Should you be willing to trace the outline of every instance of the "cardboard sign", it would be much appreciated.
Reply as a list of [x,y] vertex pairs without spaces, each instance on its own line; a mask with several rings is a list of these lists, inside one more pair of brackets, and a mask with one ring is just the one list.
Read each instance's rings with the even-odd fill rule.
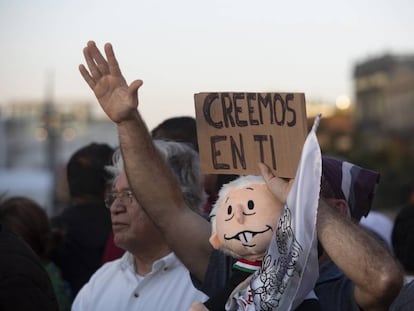
[[259,175],[258,162],[264,162],[271,168],[276,176],[291,178],[295,176],[297,166],[300,159],[301,151],[308,132],[307,127],[305,98],[303,93],[253,93],[231,92],[219,93],[201,93],[195,94],[195,102],[198,140],[202,173],[208,174],[233,174],[246,175],[250,174]]

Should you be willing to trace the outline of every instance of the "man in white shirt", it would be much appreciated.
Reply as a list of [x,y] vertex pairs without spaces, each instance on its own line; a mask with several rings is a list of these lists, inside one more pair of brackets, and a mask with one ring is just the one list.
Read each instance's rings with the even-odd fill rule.
[[[110,169],[115,175],[113,191],[107,194],[106,199],[107,206],[110,210],[115,244],[126,250],[125,254],[119,259],[107,263],[98,269],[77,295],[71,310],[187,310],[194,301],[198,300],[205,301],[208,297],[193,286],[189,272],[168,246],[163,236],[139,204],[139,198],[135,198],[132,192],[123,167],[123,162],[119,150],[114,158],[114,164]],[[173,142],[155,141],[158,149],[177,175],[186,200],[192,207],[200,208],[204,197],[199,172],[197,153],[188,146],[180,143]]]

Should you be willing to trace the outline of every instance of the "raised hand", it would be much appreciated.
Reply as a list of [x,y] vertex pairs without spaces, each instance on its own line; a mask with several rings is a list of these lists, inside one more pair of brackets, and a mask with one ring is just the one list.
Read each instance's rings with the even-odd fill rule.
[[284,203],[286,202],[289,191],[293,183],[293,178],[289,181],[285,181],[285,180],[274,175],[273,173],[267,165],[263,163],[259,163],[258,165],[261,173],[269,189],[280,201]]
[[137,91],[142,84],[142,80],[136,80],[128,86],[126,81],[122,74],[110,43],[106,43],[104,48],[106,60],[97,47],[94,41],[89,41],[83,51],[88,70],[83,64],[79,65],[79,69],[82,76],[86,82],[93,91],[102,108],[111,120],[117,123],[131,119],[137,110],[138,104],[138,96]]

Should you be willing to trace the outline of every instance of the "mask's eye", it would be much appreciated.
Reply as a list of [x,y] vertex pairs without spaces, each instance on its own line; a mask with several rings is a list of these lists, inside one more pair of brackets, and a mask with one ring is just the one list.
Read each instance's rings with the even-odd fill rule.
[[254,201],[253,200],[249,200],[247,206],[249,210],[252,210],[254,207]]
[[229,205],[227,211],[228,215],[231,215],[232,213],[232,207],[233,206]]

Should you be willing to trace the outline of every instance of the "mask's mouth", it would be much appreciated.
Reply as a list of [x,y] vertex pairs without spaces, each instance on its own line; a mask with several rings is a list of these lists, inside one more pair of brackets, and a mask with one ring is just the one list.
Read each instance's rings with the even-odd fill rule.
[[253,247],[257,244],[252,245],[250,244],[248,244],[257,234],[261,234],[266,232],[269,231],[273,231],[271,227],[272,226],[266,225],[266,229],[262,231],[255,231],[246,230],[238,233],[230,237],[228,237],[225,235],[224,234],[224,239],[226,240],[230,240],[234,239],[238,240],[243,244],[241,245],[249,247]]

